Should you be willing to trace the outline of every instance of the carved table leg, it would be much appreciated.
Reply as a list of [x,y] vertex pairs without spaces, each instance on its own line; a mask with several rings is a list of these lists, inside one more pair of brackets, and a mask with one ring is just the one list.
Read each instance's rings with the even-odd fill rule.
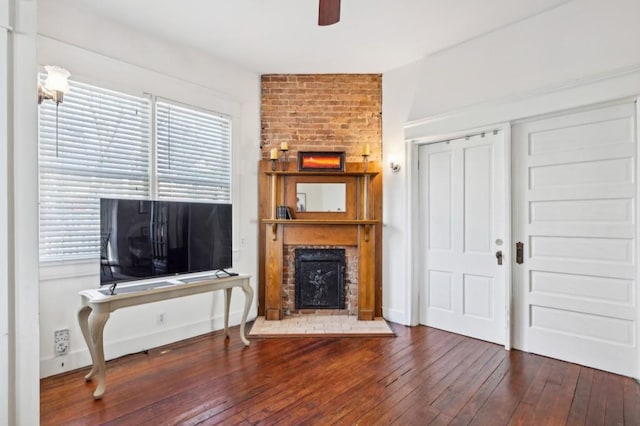
[[253,298],[253,290],[249,283],[249,280],[245,280],[242,285],[242,289],[245,295],[245,304],[244,309],[241,320],[240,329],[240,335],[241,339],[246,346],[249,346],[250,342],[245,336],[245,327],[248,314]]
[[92,310],[90,306],[82,306],[78,312],[78,320],[81,331],[86,343],[89,350],[92,362],[92,367],[88,374],[84,377],[86,381],[90,381],[97,372],[97,366],[96,362],[97,358],[95,351],[95,348],[92,341],[89,329],[88,320],[90,314]]
[[232,288],[229,288],[225,289],[225,300],[224,323],[224,329],[226,338],[230,338],[229,327],[229,315],[231,298],[232,292]]
[[89,316],[89,330],[95,354],[93,370],[96,370],[98,383],[97,387],[93,395],[95,399],[101,399],[104,393],[106,386],[106,367],[103,344],[103,335],[104,327],[109,317],[109,313],[96,313],[94,310]]

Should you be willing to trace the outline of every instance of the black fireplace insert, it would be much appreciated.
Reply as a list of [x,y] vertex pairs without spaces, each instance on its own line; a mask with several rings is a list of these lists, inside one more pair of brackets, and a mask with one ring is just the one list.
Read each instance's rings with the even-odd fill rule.
[[345,285],[344,281],[345,261],[345,249],[295,249],[295,309],[344,309],[345,301]]

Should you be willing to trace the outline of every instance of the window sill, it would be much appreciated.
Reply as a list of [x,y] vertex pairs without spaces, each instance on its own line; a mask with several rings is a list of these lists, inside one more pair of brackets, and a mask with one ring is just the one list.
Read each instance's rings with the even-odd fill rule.
[[99,257],[93,258],[86,258],[62,260],[41,261],[39,265],[39,277],[40,281],[55,280],[59,279],[74,278],[86,276],[97,276],[99,273]]

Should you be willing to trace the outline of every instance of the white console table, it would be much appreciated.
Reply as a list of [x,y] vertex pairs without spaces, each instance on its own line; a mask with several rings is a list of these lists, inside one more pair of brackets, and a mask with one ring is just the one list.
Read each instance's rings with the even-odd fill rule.
[[242,289],[245,295],[245,304],[240,325],[240,337],[243,343],[248,346],[249,342],[245,336],[245,327],[248,314],[253,298],[253,290],[250,285],[248,275],[242,275],[218,278],[213,274],[201,276],[193,276],[174,278],[131,284],[123,284],[117,287],[114,295],[109,294],[108,288],[84,290],[80,292],[82,305],[78,313],[78,321],[92,359],[92,370],[84,377],[88,382],[97,376],[97,387],[93,395],[95,399],[101,399],[105,391],[106,385],[105,379],[106,371],[103,343],[103,335],[104,327],[111,313],[117,309],[218,290],[225,290],[225,301],[224,324],[225,335],[229,338],[229,329],[228,325],[230,301],[233,287],[238,287]]

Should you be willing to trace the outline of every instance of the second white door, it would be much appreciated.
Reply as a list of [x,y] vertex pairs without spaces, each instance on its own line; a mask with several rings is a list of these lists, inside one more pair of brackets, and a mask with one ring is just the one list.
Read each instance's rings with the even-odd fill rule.
[[497,343],[506,344],[506,302],[505,276],[509,267],[506,216],[506,189],[505,184],[504,133],[491,133],[420,146],[419,151],[420,184],[421,254],[422,259],[420,323],[426,325]]
[[539,118],[513,127],[514,202],[514,239],[523,243],[522,262],[515,265],[514,307],[516,311],[514,346],[520,349],[629,376],[638,377],[637,234],[637,183],[636,108],[633,102]]

